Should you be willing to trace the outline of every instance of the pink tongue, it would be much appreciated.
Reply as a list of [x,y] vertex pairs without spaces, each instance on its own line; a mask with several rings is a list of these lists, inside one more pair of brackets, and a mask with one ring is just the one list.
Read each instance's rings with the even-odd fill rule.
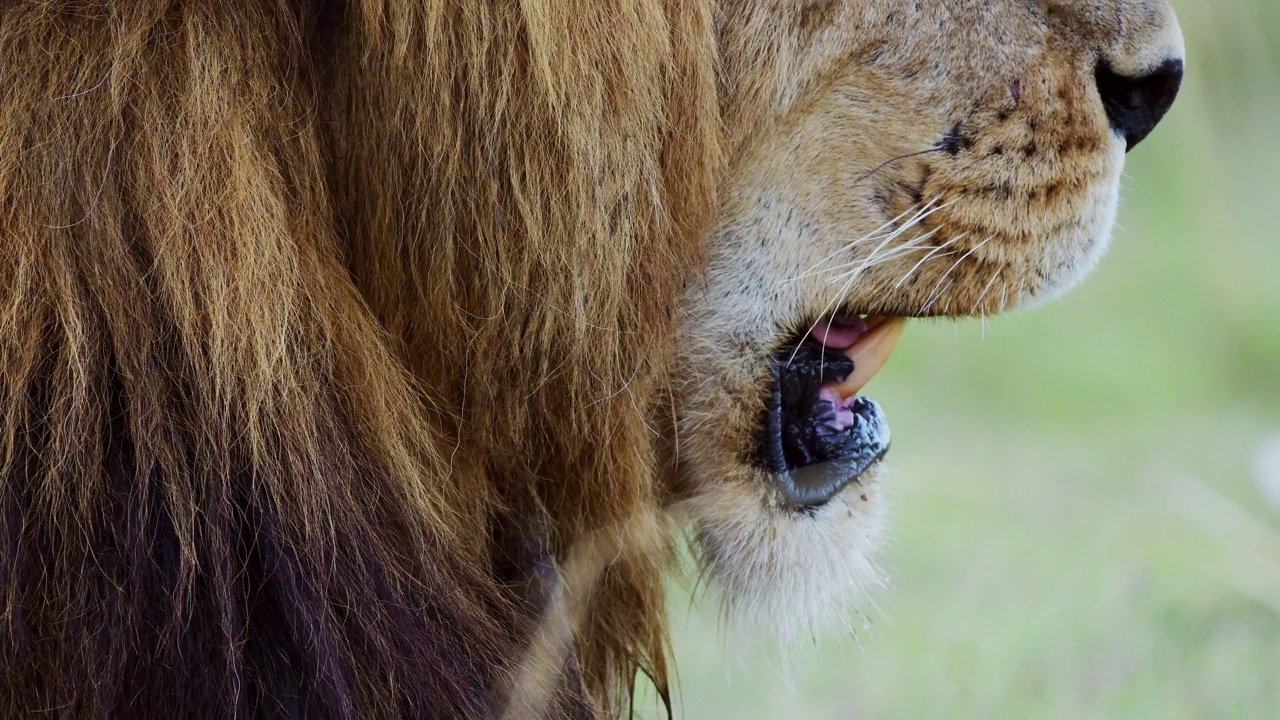
[[850,407],[856,399],[856,395],[841,396],[839,392],[832,386],[823,386],[819,392],[819,398],[831,403],[833,407],[835,430],[841,431],[853,425],[855,420],[853,411]]
[[830,322],[820,321],[813,326],[811,333],[815,341],[827,347],[837,350],[844,350],[854,345],[862,335],[868,331],[868,327],[865,321],[859,318],[849,320],[834,320]]

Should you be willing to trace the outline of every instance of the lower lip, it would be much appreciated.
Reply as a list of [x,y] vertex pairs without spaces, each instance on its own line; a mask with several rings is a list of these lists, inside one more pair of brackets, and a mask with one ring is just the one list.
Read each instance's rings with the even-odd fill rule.
[[856,443],[851,447],[848,455],[797,468],[782,467],[775,470],[775,478],[786,501],[797,507],[818,507],[828,502],[850,483],[859,482],[864,474],[888,453],[891,437],[888,425],[878,405],[868,400],[862,400],[859,414],[861,430],[856,434]]

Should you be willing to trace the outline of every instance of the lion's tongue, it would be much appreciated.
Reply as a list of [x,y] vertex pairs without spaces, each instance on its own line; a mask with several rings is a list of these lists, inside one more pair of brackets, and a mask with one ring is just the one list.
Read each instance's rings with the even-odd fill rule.
[[823,388],[825,394],[829,392],[842,400],[846,400],[856,395],[884,365],[896,346],[905,326],[905,319],[879,316],[872,316],[844,321],[819,321],[810,332],[814,339],[832,350],[838,351],[853,361],[854,369],[844,381]]

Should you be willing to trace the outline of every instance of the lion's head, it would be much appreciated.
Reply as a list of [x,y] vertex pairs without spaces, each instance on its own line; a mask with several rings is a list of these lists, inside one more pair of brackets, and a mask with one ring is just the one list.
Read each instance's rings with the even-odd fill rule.
[[735,609],[784,629],[837,615],[880,577],[873,562],[882,534],[882,500],[876,472],[889,444],[889,430],[879,406],[856,393],[887,358],[905,317],[986,315],[1053,297],[1074,285],[1096,264],[1109,239],[1125,152],[1145,137],[1170,106],[1181,80],[1183,49],[1178,23],[1167,3],[1130,0],[972,0],[928,2],[806,0],[774,3],[726,2],[720,22],[721,85],[729,160],[704,280],[688,289],[681,345],[677,463],[703,556]]
[[0,90],[0,716],[22,717],[51,709],[78,716],[487,717],[506,704],[514,716],[584,717],[613,711],[640,669],[667,689],[663,574],[673,556],[662,513],[673,503],[690,508],[705,556],[739,606],[804,621],[842,607],[874,574],[881,507],[874,475],[889,438],[879,408],[856,393],[887,355],[902,316],[995,312],[1064,290],[1097,260],[1112,221],[1122,153],[1154,126],[1177,90],[1182,50],[1174,17],[1161,1],[633,0],[197,2],[190,0],[51,0],[0,5]]

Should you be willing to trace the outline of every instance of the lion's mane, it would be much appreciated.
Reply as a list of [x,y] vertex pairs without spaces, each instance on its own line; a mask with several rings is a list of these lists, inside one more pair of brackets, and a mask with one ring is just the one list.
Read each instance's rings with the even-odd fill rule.
[[[638,669],[666,688],[660,570],[669,553],[656,519],[655,453],[647,420],[662,413],[661,378],[680,289],[697,266],[719,158],[711,13],[706,3],[581,0],[497,2],[354,0],[19,0],[0,7],[0,716],[117,717],[483,717],[500,712],[544,610],[557,596],[588,598],[549,714],[583,716],[612,709]],[[592,589],[556,587],[557,569],[581,546],[611,549]]]

